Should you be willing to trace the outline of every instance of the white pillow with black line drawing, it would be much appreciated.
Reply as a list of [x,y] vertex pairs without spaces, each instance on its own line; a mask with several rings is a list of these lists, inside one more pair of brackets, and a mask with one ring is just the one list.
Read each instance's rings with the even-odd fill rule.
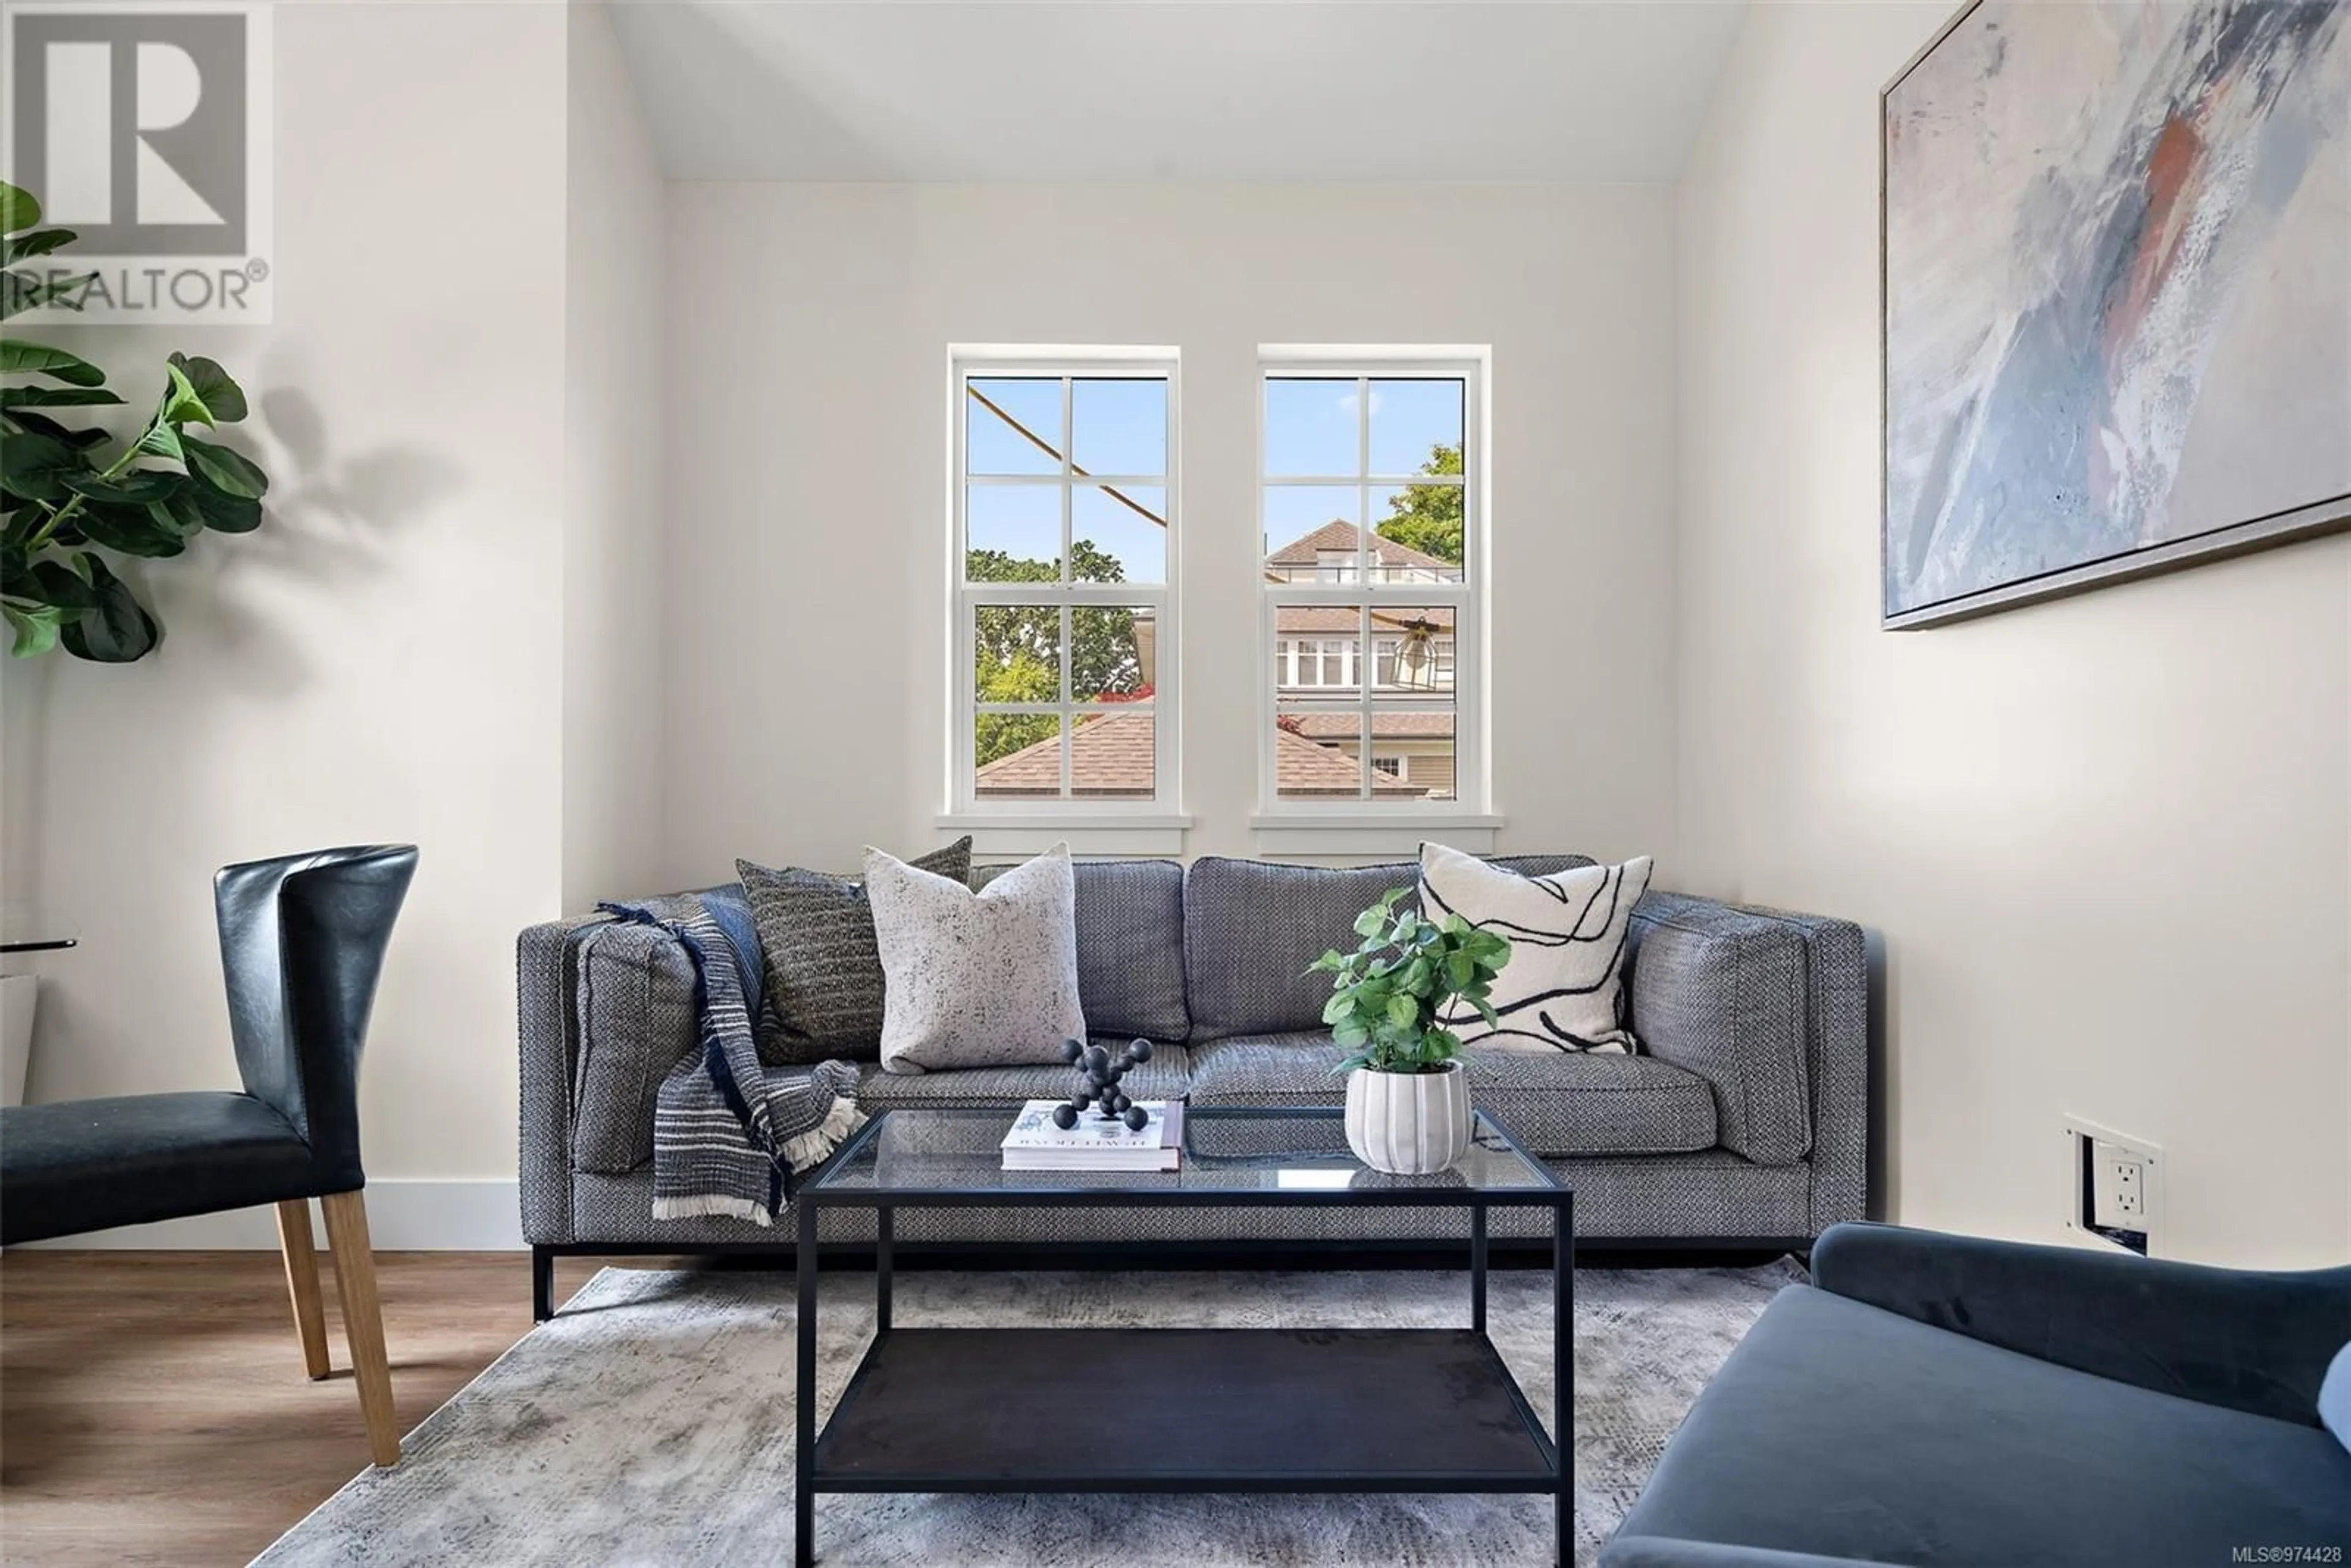
[[1437,923],[1457,913],[1472,925],[1509,938],[1511,956],[1495,979],[1489,1000],[1499,1021],[1489,1027],[1470,1005],[1457,1002],[1442,1019],[1468,1047],[1500,1051],[1637,1054],[1640,1044],[1625,1024],[1623,975],[1632,910],[1648,885],[1653,862],[1645,855],[1614,866],[1584,866],[1535,878],[1519,873],[1441,844],[1424,842],[1421,851],[1421,897],[1424,915]]

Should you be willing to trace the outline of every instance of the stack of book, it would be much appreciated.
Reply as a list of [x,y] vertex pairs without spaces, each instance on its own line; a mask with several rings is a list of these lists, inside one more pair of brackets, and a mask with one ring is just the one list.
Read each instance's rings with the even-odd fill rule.
[[1145,1172],[1180,1169],[1183,1107],[1182,1103],[1134,1102],[1149,1118],[1141,1131],[1131,1129],[1122,1121],[1100,1116],[1091,1111],[1081,1113],[1071,1128],[1057,1126],[1052,1114],[1066,1101],[1033,1100],[1027,1103],[1000,1145],[1005,1171]]

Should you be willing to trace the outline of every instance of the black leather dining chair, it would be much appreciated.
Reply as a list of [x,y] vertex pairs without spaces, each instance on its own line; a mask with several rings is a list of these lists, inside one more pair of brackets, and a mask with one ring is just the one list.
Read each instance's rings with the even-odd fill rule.
[[232,1037],[243,1092],[189,1092],[92,1099],[0,1109],[0,1245],[273,1203],[295,1318],[308,1375],[323,1379],[330,1370],[308,1200],[320,1198],[355,1377],[374,1462],[396,1465],[400,1449],[364,1202],[357,1097],[359,1061],[386,948],[418,860],[413,845],[336,848],[223,868],[214,881]]

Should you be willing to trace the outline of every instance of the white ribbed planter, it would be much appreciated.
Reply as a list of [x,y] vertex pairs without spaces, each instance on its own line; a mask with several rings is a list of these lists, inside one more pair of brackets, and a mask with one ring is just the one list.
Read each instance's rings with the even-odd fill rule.
[[1471,1145],[1472,1115],[1468,1087],[1458,1061],[1435,1073],[1390,1073],[1360,1069],[1348,1075],[1344,1122],[1350,1147],[1368,1166],[1389,1174],[1419,1175],[1442,1171],[1456,1163]]

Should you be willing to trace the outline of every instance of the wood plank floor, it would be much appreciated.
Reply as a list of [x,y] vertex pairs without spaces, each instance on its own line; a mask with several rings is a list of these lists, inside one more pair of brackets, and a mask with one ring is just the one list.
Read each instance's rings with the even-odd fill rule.
[[[9,1564],[243,1564],[366,1465],[369,1453],[330,1267],[320,1258],[333,1372],[323,1383],[307,1380],[279,1260],[276,1252],[16,1251],[0,1260],[0,1561]],[[379,1280],[400,1429],[404,1434],[531,1328],[527,1253],[378,1253]],[[602,1267],[605,1260],[562,1259],[557,1269],[559,1302]],[[669,1262],[649,1259],[611,1261],[658,1267]]]

